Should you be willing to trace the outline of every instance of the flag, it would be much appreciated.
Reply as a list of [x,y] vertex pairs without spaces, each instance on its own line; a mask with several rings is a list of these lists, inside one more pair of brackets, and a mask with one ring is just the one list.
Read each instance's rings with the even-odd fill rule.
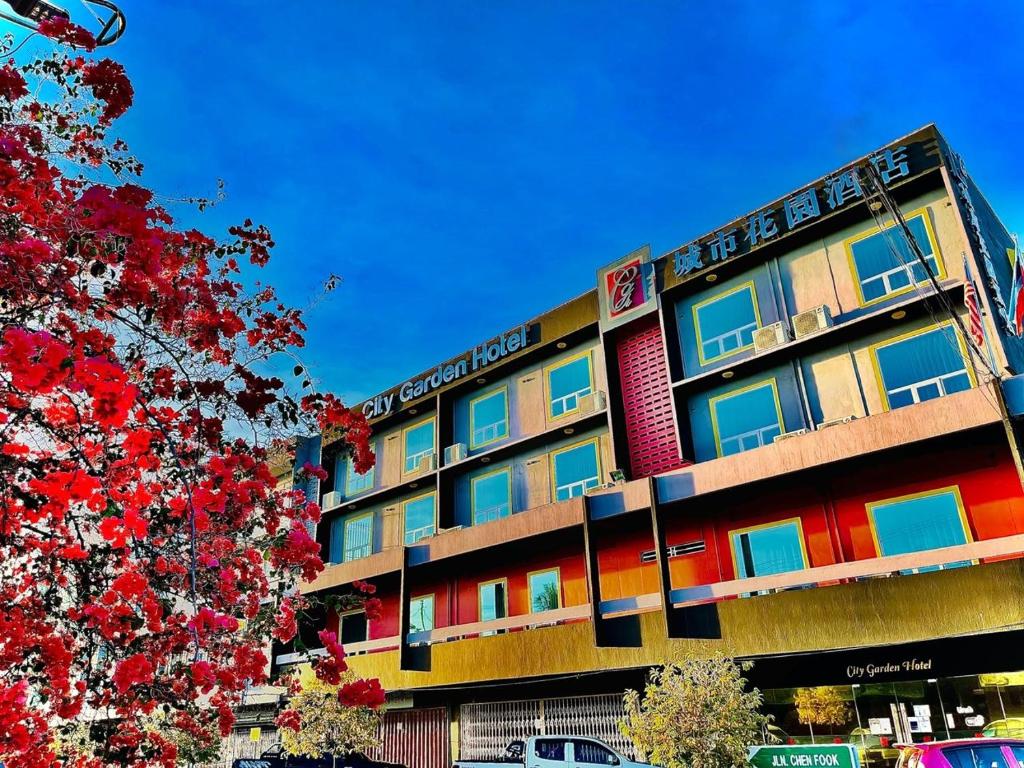
[[1009,318],[1011,322],[1013,332],[1018,336],[1024,335],[1024,262],[1018,253],[1013,264],[1013,273],[1010,296]]
[[977,291],[967,263],[966,255],[964,255],[964,270],[966,281],[964,288],[964,303],[967,310],[969,335],[977,347],[981,348],[984,344],[984,333]]

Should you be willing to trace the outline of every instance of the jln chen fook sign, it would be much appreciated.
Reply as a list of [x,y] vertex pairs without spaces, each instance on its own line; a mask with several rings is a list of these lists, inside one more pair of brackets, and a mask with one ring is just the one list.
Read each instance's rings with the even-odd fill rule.
[[857,748],[849,744],[823,745],[754,746],[750,748],[748,757],[754,768],[859,768],[860,764]]

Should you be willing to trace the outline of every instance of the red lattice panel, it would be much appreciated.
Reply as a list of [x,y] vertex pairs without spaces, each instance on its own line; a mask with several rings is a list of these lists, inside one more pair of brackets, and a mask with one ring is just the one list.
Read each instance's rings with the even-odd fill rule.
[[669,381],[661,331],[655,316],[641,321],[617,340],[617,351],[627,438],[630,456],[631,476],[635,479],[668,471],[685,465],[678,452]]

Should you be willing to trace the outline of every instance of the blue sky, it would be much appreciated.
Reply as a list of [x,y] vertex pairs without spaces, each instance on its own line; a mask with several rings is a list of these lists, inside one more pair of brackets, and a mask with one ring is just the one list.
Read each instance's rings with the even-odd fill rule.
[[[136,106],[118,128],[147,167],[147,184],[169,198],[214,194],[217,178],[226,180],[227,200],[203,215],[177,208],[184,222],[213,232],[247,216],[271,226],[279,246],[265,276],[292,305],[307,306],[331,272],[345,278],[341,287],[311,310],[307,360],[322,383],[355,403],[594,286],[596,268],[647,242],[660,254],[928,122],[936,122],[958,151],[1008,227],[1024,232],[1024,81],[1024,10],[1020,3],[665,2],[366,2],[266,0],[120,0],[130,27],[110,53],[124,62],[137,88]],[[78,0],[65,0],[77,19],[84,20]]]

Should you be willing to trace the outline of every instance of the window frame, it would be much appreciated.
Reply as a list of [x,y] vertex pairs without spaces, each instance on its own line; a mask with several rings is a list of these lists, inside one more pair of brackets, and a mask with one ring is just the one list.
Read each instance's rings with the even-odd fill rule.
[[[890,402],[878,354],[879,350],[902,342],[912,338],[948,328],[952,331],[957,342],[965,372],[969,379],[972,389],[978,386],[976,377],[968,348],[958,329],[951,320],[937,323],[888,338],[870,345],[869,350],[870,359],[883,410],[887,412],[893,409]],[[924,401],[920,401],[912,404],[917,405]],[[939,397],[949,396],[945,394]]]
[[694,333],[699,365],[704,366],[755,348],[752,338],[751,343],[711,357],[704,357],[703,342],[699,317],[699,310],[722,299],[745,290],[749,291],[751,297],[756,323],[755,332],[763,326],[758,301],[755,281],[751,279],[735,287],[721,291],[693,305],[691,310],[693,319]]
[[[868,307],[907,293],[927,281],[911,282],[908,286],[867,301],[864,295],[863,282],[857,267],[853,252],[853,246],[874,236],[878,236],[895,227],[894,222],[881,229],[876,226],[844,240],[843,245],[857,297],[859,307]],[[941,280],[947,277],[944,261],[931,219],[931,211],[927,205],[903,214],[903,219],[908,222],[920,216],[923,220],[926,232],[936,264],[936,279]]]
[[[510,421],[509,388],[505,383],[473,398],[469,402],[469,449],[475,449],[490,445],[501,440],[507,439],[510,435]],[[482,401],[493,397],[500,392],[504,399],[504,433],[493,438],[479,442],[474,441],[476,431],[474,406]],[[484,425],[488,427],[493,425]]]
[[[362,607],[341,612],[338,614],[337,639],[339,643],[342,642],[343,634],[343,621],[345,617],[360,614],[365,615],[366,611]],[[367,642],[370,638],[370,619],[365,617],[364,622],[366,630],[366,636],[363,641],[351,641],[354,642]]]
[[[411,546],[437,533],[438,516],[437,493],[433,490],[429,490],[416,496],[405,499],[400,503],[400,507],[402,519],[402,540],[404,546]],[[426,497],[433,497],[433,513],[432,532],[419,537],[410,542],[405,541],[408,533],[407,522],[407,506]],[[421,526],[417,531],[423,530],[426,526]]]
[[597,482],[594,488],[600,487],[603,470],[603,466],[601,454],[600,437],[591,437],[552,451],[548,454],[551,483],[551,502],[566,501],[586,495],[586,487],[580,496],[571,496],[567,499],[559,500],[557,496],[558,487],[556,456],[578,448],[587,444],[593,444],[596,458]]
[[792,523],[796,524],[803,564],[803,568],[798,570],[807,570],[810,566],[810,561],[808,556],[806,540],[802,525],[802,519],[798,516],[785,518],[765,523],[729,530],[727,534],[729,543],[734,575],[736,580],[759,578],[757,574],[745,577],[740,575],[739,561],[735,543],[735,536],[760,530],[788,525]]
[[[342,542],[341,563],[351,562],[368,557],[373,554],[374,534],[374,513],[371,509],[365,512],[345,517],[344,520],[342,534]],[[349,551],[348,544],[348,534],[349,524],[369,518],[369,552],[365,555],[349,559],[347,555]]]
[[880,506],[890,505],[913,500],[952,493],[956,502],[958,514],[965,538],[965,543],[971,543],[975,541],[966,511],[959,485],[952,485],[888,498],[878,499],[874,501],[864,503],[873,543],[877,557],[884,557],[876,526],[875,509]]
[[[409,425],[403,428],[401,433],[402,451],[402,470],[401,474],[403,477],[418,474],[420,471],[418,467],[419,462],[423,457],[432,453],[436,455],[437,449],[436,415],[432,415],[414,424]],[[428,423],[432,423],[431,436],[431,446],[430,451],[418,453],[419,459],[412,469],[407,469],[408,456],[407,453],[407,437],[408,433],[421,427]]]
[[[426,593],[409,598],[409,634],[418,634],[432,632],[436,627],[436,597],[434,593]],[[429,600],[431,605],[431,625],[430,629],[413,631],[412,627],[412,607],[414,603],[420,602]]]
[[[345,498],[350,498],[363,493],[373,490],[376,479],[375,474],[376,464],[372,465],[365,475],[355,475],[354,470],[354,460],[349,456],[345,462]],[[369,477],[369,485],[360,489],[352,490],[352,483],[353,477],[365,478]]]
[[478,583],[478,619],[480,622],[491,621],[483,619],[483,591],[485,587],[501,584],[503,586],[504,606],[504,616],[497,618],[507,618],[509,614],[509,605],[508,582],[507,577],[503,577]]
[[[579,398],[596,391],[596,386],[594,364],[592,349],[589,348],[581,352],[559,360],[543,368],[544,387],[546,404],[546,414],[548,420],[559,420],[578,412],[580,408]],[[577,394],[577,405],[572,409],[568,409],[557,415],[553,413],[553,403],[551,387],[551,373],[583,358],[587,358],[589,382],[588,386],[589,392],[582,395]]]
[[[470,479],[470,499],[471,503],[470,508],[473,526],[480,525],[510,516],[513,514],[512,491],[512,465],[506,465],[474,477]],[[506,473],[507,502],[506,500],[507,514],[496,517],[492,520],[477,521],[477,509],[476,505],[477,497],[477,491],[476,486],[477,482],[502,473]]]
[[[785,434],[787,430],[783,414],[777,381],[774,376],[709,398],[708,402],[717,457],[725,458],[722,447],[722,436],[720,432],[716,407],[720,402],[733,398],[762,387],[767,384],[771,387],[778,423],[780,434]],[[740,451],[729,456],[745,453],[747,451]],[[764,447],[773,443],[768,443],[757,447]]]
[[[558,610],[564,607],[564,599],[562,593],[562,583],[560,570],[560,566],[555,566],[531,571],[526,574],[527,588],[527,592],[529,603],[529,613],[532,615],[541,615],[552,610]],[[556,608],[543,611],[538,611],[534,610],[534,598],[532,582],[532,577],[539,574],[555,573],[556,577],[558,604]]]

